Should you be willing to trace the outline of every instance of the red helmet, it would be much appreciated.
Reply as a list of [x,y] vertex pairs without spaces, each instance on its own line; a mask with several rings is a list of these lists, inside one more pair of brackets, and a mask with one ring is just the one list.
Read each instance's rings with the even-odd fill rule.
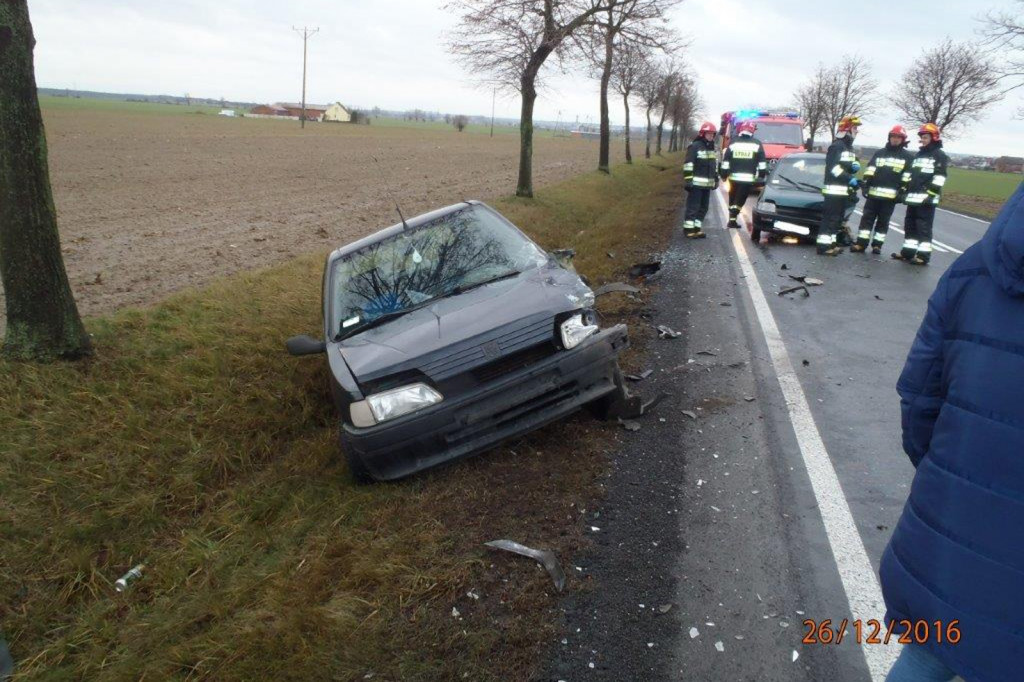
[[699,136],[709,132],[714,134],[717,133],[717,128],[712,122],[706,121],[700,126],[698,133]]
[[752,134],[756,131],[757,127],[752,121],[745,120],[739,123],[736,129],[737,130],[737,134],[741,134],[745,132],[748,132]]
[[838,122],[838,132],[842,133],[853,130],[853,128],[859,127],[862,123],[862,122],[859,116],[851,115],[849,116],[845,116]]
[[940,139],[940,129],[936,124],[928,122],[922,125],[918,132],[919,135],[923,134],[927,134],[931,135],[933,141],[936,141]]
[[895,125],[888,133],[889,136],[896,136],[902,138],[905,142],[907,138],[907,133],[903,126],[899,125]]

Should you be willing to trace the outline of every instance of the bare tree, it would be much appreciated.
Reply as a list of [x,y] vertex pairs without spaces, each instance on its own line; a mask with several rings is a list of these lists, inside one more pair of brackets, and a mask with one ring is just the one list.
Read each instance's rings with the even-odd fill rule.
[[[1019,8],[1017,12],[1009,11],[990,12],[981,19],[983,26],[980,32],[984,36],[987,49],[996,60],[996,67],[1004,94],[1024,86],[1024,13]],[[1017,117],[1024,117],[1024,106],[1017,110]],[[1024,6],[1024,0],[1017,0],[1018,7]]]
[[660,49],[670,52],[675,46],[676,41],[671,31],[664,25],[666,21],[666,11],[679,4],[683,0],[608,0],[607,8],[596,15],[591,45],[599,47],[590,56],[600,69],[600,130],[598,171],[609,172],[610,130],[608,91],[613,72],[616,51],[628,45],[651,49]]
[[805,146],[808,151],[813,149],[817,134],[827,127],[825,119],[825,95],[829,78],[829,70],[820,64],[810,80],[800,87],[795,94],[794,98],[798,104],[808,134],[808,138]]
[[35,43],[26,0],[8,0],[0,3],[0,167],[0,275],[6,296],[7,327],[3,349],[8,356],[25,359],[76,358],[90,353],[91,345],[81,321],[64,267],[47,164],[47,149],[34,72],[33,50]]
[[936,123],[947,135],[972,120],[978,119],[987,108],[1002,98],[1002,93],[998,91],[999,76],[994,66],[983,56],[978,48],[964,43],[958,44],[947,38],[935,48],[925,51],[903,75],[901,84],[893,93],[893,105],[905,116],[912,121]]
[[823,106],[824,122],[828,127],[831,139],[835,139],[837,125],[844,116],[853,115],[863,115],[871,112],[875,106],[877,95],[877,83],[872,75],[870,66],[862,57],[846,55],[839,64],[827,70],[827,76],[823,93]]
[[688,78],[679,78],[675,90],[669,105],[672,124],[669,149],[670,152],[678,151],[683,148],[683,141],[695,128],[694,114],[700,107],[700,99],[695,82]]
[[461,14],[459,27],[450,34],[448,48],[472,74],[486,78],[489,84],[514,89],[521,94],[520,147],[519,171],[516,196],[532,197],[533,116],[540,70],[553,53],[558,58],[567,38],[584,27],[593,25],[597,14],[608,7],[609,0],[457,0],[447,4],[445,8]]
[[625,117],[625,163],[632,164],[631,144],[630,112],[630,99],[636,90],[640,89],[651,67],[650,57],[647,50],[637,45],[627,43],[621,46],[616,52],[612,75],[612,85],[622,98]]
[[462,132],[467,126],[469,122],[468,116],[464,115],[457,115],[451,118],[451,122],[452,124],[458,132]]
[[646,60],[646,64],[640,74],[637,85],[637,93],[645,109],[646,124],[645,145],[645,158],[651,158],[651,141],[653,129],[652,112],[657,110],[662,101],[661,93],[664,85],[664,74],[661,66],[650,60]]

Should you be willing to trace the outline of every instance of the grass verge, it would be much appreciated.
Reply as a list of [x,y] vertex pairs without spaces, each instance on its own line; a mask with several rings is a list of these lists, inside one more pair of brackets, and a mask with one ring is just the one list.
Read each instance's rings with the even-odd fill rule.
[[947,209],[989,220],[993,219],[1006,201],[1014,192],[1024,177],[1018,173],[1000,173],[957,168],[950,168],[948,182],[944,190],[940,206]]
[[[322,363],[288,358],[281,348],[286,336],[317,329],[322,254],[313,254],[268,270],[237,275],[150,307],[86,321],[99,353],[89,363],[41,366],[0,361],[0,622],[17,663],[17,680],[218,679],[362,679],[370,672],[375,680],[525,680],[558,627],[555,595],[546,574],[529,560],[489,553],[480,543],[502,536],[557,550],[565,561],[582,546],[581,519],[619,431],[579,416],[477,457],[393,485],[352,486],[337,452],[335,425]],[[617,168],[611,176],[592,173],[540,191],[535,201],[504,199],[494,205],[546,247],[576,247],[578,269],[599,285],[666,243],[682,195],[678,157]],[[617,294],[601,308],[610,323],[634,312],[639,304]],[[124,595],[113,591],[113,580],[140,561],[147,564],[144,576]],[[571,575],[570,590],[582,584]]]

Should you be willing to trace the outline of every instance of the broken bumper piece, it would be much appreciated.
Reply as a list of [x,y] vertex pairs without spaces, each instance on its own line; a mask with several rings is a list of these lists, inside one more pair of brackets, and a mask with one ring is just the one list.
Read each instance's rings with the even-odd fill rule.
[[480,452],[508,438],[524,434],[571,414],[585,405],[619,390],[616,380],[618,371],[617,356],[629,344],[625,324],[599,331],[571,350],[562,350],[539,362],[501,377],[473,391],[447,398],[441,403],[387,423],[365,428],[344,424],[341,435],[341,448],[358,456],[375,480],[397,479],[445,462]]

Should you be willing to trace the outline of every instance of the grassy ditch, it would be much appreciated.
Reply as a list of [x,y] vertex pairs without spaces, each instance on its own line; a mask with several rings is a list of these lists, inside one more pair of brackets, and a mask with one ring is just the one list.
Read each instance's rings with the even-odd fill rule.
[[950,168],[948,183],[944,189],[940,204],[943,208],[990,220],[994,218],[1008,198],[1014,193],[1024,177],[1018,173],[1002,173],[956,168]]
[[[321,361],[287,358],[282,349],[286,336],[317,330],[322,255],[317,253],[274,268],[225,278],[203,290],[181,293],[154,307],[87,321],[99,354],[88,363],[45,366],[0,362],[0,625],[16,660],[18,680],[218,679],[362,679],[371,672],[374,680],[525,679],[558,627],[555,595],[545,572],[528,560],[488,551],[480,543],[503,536],[559,551],[564,561],[582,546],[581,511],[596,497],[596,483],[619,431],[580,416],[480,456],[397,484],[355,487],[337,453],[335,424]],[[575,247],[577,268],[598,283],[619,278],[628,265],[665,245],[681,195],[680,160],[615,167],[612,177],[592,173],[540,191],[535,201],[501,200],[494,204],[546,247]],[[115,578],[140,561],[147,565],[144,576],[123,595],[112,589]],[[603,308],[609,323],[635,312],[637,303],[616,294]],[[570,574],[570,590],[582,584]]]

